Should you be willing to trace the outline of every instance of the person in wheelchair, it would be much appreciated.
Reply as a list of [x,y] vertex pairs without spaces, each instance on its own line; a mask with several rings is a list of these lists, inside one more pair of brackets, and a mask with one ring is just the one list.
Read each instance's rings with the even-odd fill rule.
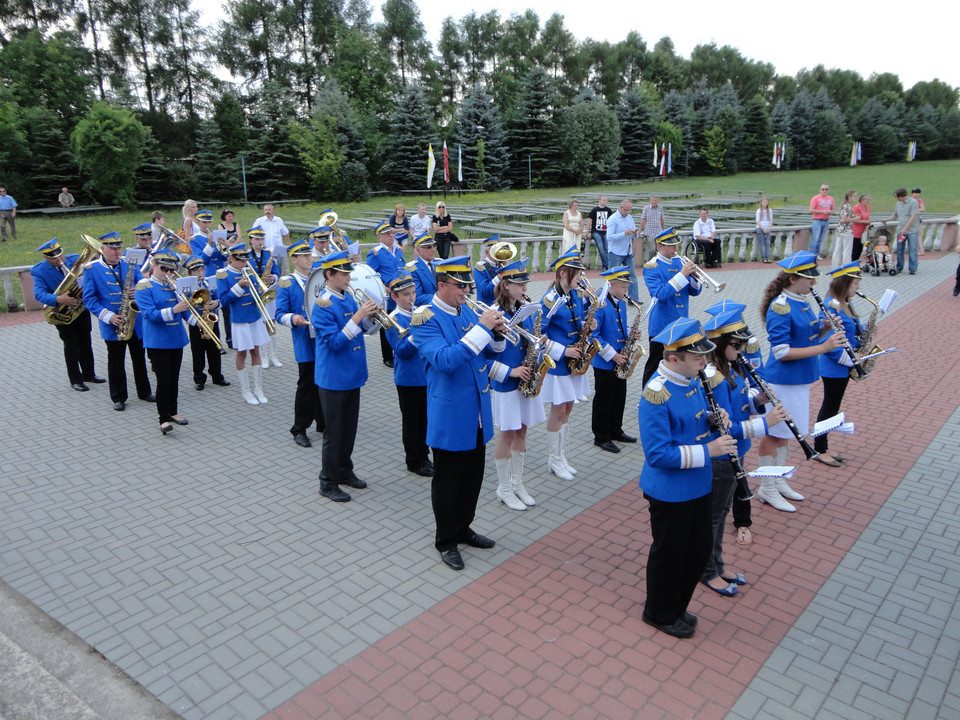
[[693,236],[699,251],[703,253],[705,267],[710,268],[721,267],[722,242],[717,234],[713,219],[708,217],[708,211],[705,207],[699,210],[700,219],[694,223]]

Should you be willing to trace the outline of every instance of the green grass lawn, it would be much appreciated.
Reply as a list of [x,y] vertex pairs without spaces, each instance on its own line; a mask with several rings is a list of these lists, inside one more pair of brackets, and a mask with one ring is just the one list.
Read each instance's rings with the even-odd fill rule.
[[[832,195],[839,201],[848,189],[872,193],[874,214],[882,217],[894,207],[893,191],[898,187],[921,186],[927,210],[931,212],[960,212],[960,160],[889,164],[876,166],[843,167],[809,171],[746,173],[723,177],[673,178],[655,183],[637,183],[629,186],[532,189],[449,197],[449,203],[466,205],[502,201],[517,202],[545,197],[564,198],[573,193],[606,191],[615,196],[627,195],[644,203],[651,192],[674,192],[689,191],[716,194],[720,191],[754,191],[790,197],[786,204],[806,204],[824,182],[830,183]],[[151,213],[147,210],[86,217],[20,217],[17,222],[19,239],[0,244],[0,267],[31,265],[39,261],[35,248],[52,237],[58,237],[68,252],[78,252],[81,244],[79,234],[83,233],[97,237],[115,229],[132,242],[132,228],[149,220]],[[358,217],[362,212],[384,210],[402,201],[413,215],[419,200],[414,196],[378,196],[366,202],[337,204],[336,209],[342,218]],[[311,224],[317,221],[319,212],[329,206],[323,203],[279,208],[278,214],[286,220]],[[241,227],[247,228],[261,214],[259,207],[234,207]],[[168,213],[168,226],[179,227],[179,212],[175,209]],[[431,212],[438,197],[422,197]]]

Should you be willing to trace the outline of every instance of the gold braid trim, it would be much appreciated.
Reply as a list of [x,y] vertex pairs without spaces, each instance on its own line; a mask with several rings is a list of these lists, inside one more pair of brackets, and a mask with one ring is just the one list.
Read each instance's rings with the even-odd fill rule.
[[419,326],[424,324],[430,320],[434,315],[433,311],[427,306],[422,306],[416,309],[412,317],[411,324],[413,326]]
[[670,393],[666,388],[662,380],[654,379],[649,383],[642,393],[645,400],[652,404],[657,405],[665,403],[670,397]]

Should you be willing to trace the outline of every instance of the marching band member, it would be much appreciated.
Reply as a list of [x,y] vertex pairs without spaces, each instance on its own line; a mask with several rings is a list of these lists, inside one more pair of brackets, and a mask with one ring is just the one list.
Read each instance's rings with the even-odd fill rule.
[[462,256],[436,262],[438,290],[429,304],[416,308],[411,324],[414,342],[424,360],[427,380],[427,443],[432,448],[435,469],[431,487],[431,499],[436,524],[435,545],[444,563],[453,570],[462,570],[465,566],[457,543],[484,549],[493,548],[495,542],[471,529],[482,484],[485,460],[485,445],[493,435],[488,375],[490,363],[484,352],[494,339],[493,331],[505,325],[499,313],[491,309],[478,316],[465,304],[473,282],[469,256]]
[[[91,321],[89,312],[85,309],[71,323],[55,325],[63,346],[64,360],[72,389],[76,391],[89,391],[86,382],[98,384],[107,382],[96,375],[91,340]],[[82,301],[66,293],[55,295],[56,290],[79,258],[78,254],[65,255],[56,237],[52,238],[35,250],[43,255],[43,261],[33,266],[30,271],[35,299],[44,305],[54,307],[59,304],[74,306]]]
[[[390,328],[386,334],[394,353],[394,381],[397,389],[402,421],[402,434],[407,470],[423,477],[433,477],[434,465],[430,462],[426,440],[427,415],[426,379],[423,360],[416,348],[410,331],[401,339],[398,329]],[[410,327],[416,294],[415,281],[409,276],[400,276],[392,281],[388,289],[397,307],[390,315],[401,329]]]
[[[262,317],[252,295],[258,290],[242,272],[249,258],[249,249],[245,244],[239,243],[229,248],[228,266],[217,272],[217,296],[224,307],[230,310],[233,343],[236,350],[236,367],[243,399],[250,405],[267,404],[267,399],[263,393],[259,347],[269,339]],[[251,359],[252,393],[250,376],[245,368],[246,355],[249,350]]]
[[173,429],[173,423],[186,426],[189,422],[178,414],[178,384],[184,346],[189,342],[182,321],[188,317],[188,302],[178,300],[173,287],[180,258],[171,250],[161,250],[153,256],[152,275],[138,282],[136,289],[136,300],[143,320],[144,344],[156,377],[156,402],[161,432],[165,435]]
[[142,276],[151,274],[151,264],[150,259],[152,254],[153,244],[153,228],[152,223],[144,223],[132,229],[136,244],[132,249],[142,249],[146,251],[145,263],[139,269]]
[[327,286],[312,308],[311,319],[316,335],[315,379],[327,424],[322,443],[322,464],[320,474],[320,494],[334,502],[348,502],[352,497],[341,489],[340,484],[357,489],[366,489],[367,483],[356,476],[351,458],[356,437],[361,389],[368,378],[362,322],[378,308],[373,300],[359,306],[349,289],[353,267],[346,251],[330,253],[320,262]]
[[[492,405],[494,424],[499,430],[494,455],[498,479],[497,498],[511,510],[523,511],[537,503],[523,485],[523,469],[526,450],[526,437],[528,428],[546,420],[542,399],[538,397],[524,397],[519,390],[519,380],[529,381],[534,369],[524,363],[530,343],[523,336],[517,345],[506,343],[503,352],[497,354],[489,372],[491,386],[493,390]],[[527,270],[529,259],[508,264],[498,270],[499,281],[495,287],[496,306],[509,320],[524,303],[524,294],[530,278]],[[523,328],[533,335],[535,322],[534,316],[522,321]],[[563,350],[556,347],[557,355]]]
[[436,242],[428,233],[423,233],[414,238],[413,245],[416,255],[415,259],[405,265],[405,269],[412,277],[415,283],[416,293],[415,305],[419,306],[429,303],[437,289],[437,282],[433,262],[436,255]]
[[[192,362],[193,380],[197,391],[203,391],[207,377],[205,367],[209,370],[211,381],[216,386],[231,386],[222,373],[221,353],[213,339],[204,337],[199,325],[189,323],[188,330]],[[208,290],[211,298],[198,311],[204,314],[211,313],[216,317],[215,310],[221,306],[216,297],[217,287],[216,275],[204,277],[206,267],[201,257],[191,255],[184,263],[184,270],[190,275],[198,278],[198,288]],[[219,322],[215,320],[212,324],[212,329],[216,337],[220,338]]]
[[736,441],[728,434],[704,442],[713,433],[708,417],[706,396],[696,377],[706,365],[705,356],[716,347],[706,338],[698,320],[682,317],[670,323],[652,340],[663,345],[663,357],[656,373],[644,389],[638,408],[638,418],[645,459],[639,482],[644,498],[648,500],[652,538],[647,564],[646,598],[641,620],[658,630],[677,638],[692,638],[697,620],[687,609],[711,551],[711,458],[724,456],[736,450]]
[[613,442],[636,443],[636,438],[626,434],[622,428],[626,397],[627,381],[616,376],[616,368],[628,359],[622,352],[627,341],[630,325],[627,318],[627,302],[626,297],[631,281],[628,267],[620,266],[600,273],[609,283],[607,301],[596,313],[597,328],[594,335],[601,343],[601,348],[591,362],[594,372],[594,397],[592,407],[592,428],[594,436],[594,445],[608,452],[619,453],[621,449]]
[[[222,248],[213,237],[210,227],[212,220],[212,213],[208,210],[201,210],[194,215],[200,224],[193,223],[199,231],[191,237],[190,246],[192,255],[200,257],[205,265],[204,277],[213,277],[227,266],[228,253],[221,249]],[[229,305],[221,303],[226,347],[233,348],[232,325]],[[216,296],[216,288],[211,287],[211,293]],[[221,354],[225,354],[224,350]]]
[[[273,257],[273,252],[264,246],[264,231],[257,226],[248,231],[248,240],[250,245],[251,255],[250,262],[255,272],[268,288],[274,285],[280,275],[280,266],[278,260]],[[278,368],[283,366],[276,353],[276,334],[270,336],[269,342],[261,345],[260,350],[262,367],[266,368],[272,365]],[[276,303],[274,299],[264,304],[271,318],[276,315]]]
[[[843,336],[835,334],[825,338],[830,326],[824,327],[804,296],[809,294],[820,274],[815,253],[800,250],[777,263],[783,270],[767,287],[760,306],[761,315],[765,322],[771,351],[765,365],[765,378],[803,435],[809,433],[809,389],[819,376],[818,356],[842,346]],[[758,444],[761,466],[787,466],[788,441],[794,436],[784,423],[772,429],[770,434],[761,438]],[[796,508],[787,500],[801,501],[805,497],[791,489],[784,478],[764,478],[757,494],[760,500],[783,512],[795,512]]]
[[[387,222],[381,222],[374,231],[380,244],[368,251],[365,262],[379,274],[384,286],[388,286],[391,281],[399,275],[406,275],[405,262],[402,249],[396,245],[393,230]],[[385,332],[381,327],[380,336],[381,351],[384,364],[393,368],[393,352],[386,338]],[[391,312],[395,306],[393,300],[388,298],[386,310]]]
[[[840,318],[847,338],[855,351],[860,348],[860,336],[864,329],[856,312],[850,302],[860,288],[861,273],[859,262],[855,261],[833,269],[828,273],[832,279],[824,304]],[[819,356],[819,372],[823,385],[823,400],[816,420],[819,422],[838,414],[850,377],[849,373],[853,363],[841,347]],[[828,432],[814,438],[814,449],[820,454],[814,458],[822,463],[836,467],[847,458],[828,453]],[[821,322],[826,319],[821,311],[820,316]]]
[[128,397],[125,358],[128,346],[130,354],[138,398],[149,402],[154,401],[145,361],[143,343],[143,322],[139,313],[134,314],[135,323],[133,335],[126,342],[118,337],[118,329],[125,324],[125,318],[118,314],[125,297],[130,301],[134,299],[135,285],[143,278],[138,267],[133,267],[121,259],[122,239],[118,233],[112,232],[98,238],[101,242],[101,257],[88,265],[84,273],[83,297],[86,308],[98,318],[100,334],[106,345],[108,360],[108,385],[114,410],[124,411]]
[[643,279],[653,303],[648,319],[649,355],[644,367],[642,382],[644,386],[657,369],[662,358],[663,348],[653,339],[669,324],[675,320],[689,315],[689,298],[701,294],[702,286],[695,273],[697,266],[691,262],[684,262],[677,255],[680,238],[674,228],[670,227],[656,235],[657,255],[643,266]]
[[305,286],[311,272],[313,261],[311,248],[303,239],[292,244],[287,250],[293,269],[292,274],[281,278],[277,296],[275,319],[291,329],[295,358],[298,364],[298,377],[294,408],[294,423],[290,430],[296,444],[301,447],[311,447],[312,443],[305,433],[314,422],[318,432],[324,432],[326,427],[315,378],[315,332],[306,315],[304,298]]
[[494,235],[484,240],[482,245],[484,253],[484,258],[475,264],[474,275],[477,291],[477,299],[487,305],[493,305],[495,301],[495,288],[499,281],[498,271],[503,265],[489,254],[493,246],[500,242],[500,235]]
[[312,264],[312,269],[316,269],[320,267],[320,260],[331,252],[330,242],[333,230],[328,226],[320,226],[311,231],[310,236],[312,244],[311,254]]
[[[550,356],[555,362],[555,367],[550,369],[542,387],[541,402],[552,404],[547,426],[549,453],[548,470],[563,480],[572,480],[577,471],[570,466],[566,458],[566,451],[569,416],[575,401],[586,397],[589,392],[589,382],[586,375],[573,375],[569,370],[567,359],[580,359],[582,353],[577,343],[585,317],[587,307],[578,285],[582,273],[585,268],[576,249],[557,257],[551,267],[555,272],[554,284],[541,300],[544,309],[545,335],[556,344],[550,347]],[[558,302],[562,305],[554,310]]]

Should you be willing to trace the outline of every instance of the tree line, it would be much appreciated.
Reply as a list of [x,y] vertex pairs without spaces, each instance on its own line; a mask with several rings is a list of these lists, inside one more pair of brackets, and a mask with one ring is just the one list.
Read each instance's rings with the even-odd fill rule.
[[[863,143],[863,164],[903,160],[909,142],[916,141],[918,159],[960,157],[959,90],[935,78],[905,89],[895,73],[863,77],[852,70],[817,68],[779,76],[771,64],[743,57],[734,47],[700,44],[684,59],[667,36],[650,48],[636,31],[619,42],[576,37],[557,13],[542,23],[532,9],[503,18],[495,11],[443,19],[436,48],[432,47],[414,0],[385,0],[382,22],[374,22],[368,0],[226,0],[215,26],[204,26],[189,0],[13,0],[0,6],[0,162],[4,183],[23,205],[50,204],[61,186],[71,187],[81,200],[118,203],[188,197],[231,200],[305,197],[332,201],[364,198],[373,189],[421,189],[425,183],[427,143],[449,145],[454,180],[461,152],[464,186],[479,188],[576,185],[614,178],[642,178],[653,174],[653,143],[671,145],[673,172],[687,176],[769,169],[774,141],[786,141],[786,169],[825,167],[846,163],[854,139]],[[442,183],[442,163],[438,163],[434,182]],[[233,80],[219,78],[217,66],[223,67]]]

